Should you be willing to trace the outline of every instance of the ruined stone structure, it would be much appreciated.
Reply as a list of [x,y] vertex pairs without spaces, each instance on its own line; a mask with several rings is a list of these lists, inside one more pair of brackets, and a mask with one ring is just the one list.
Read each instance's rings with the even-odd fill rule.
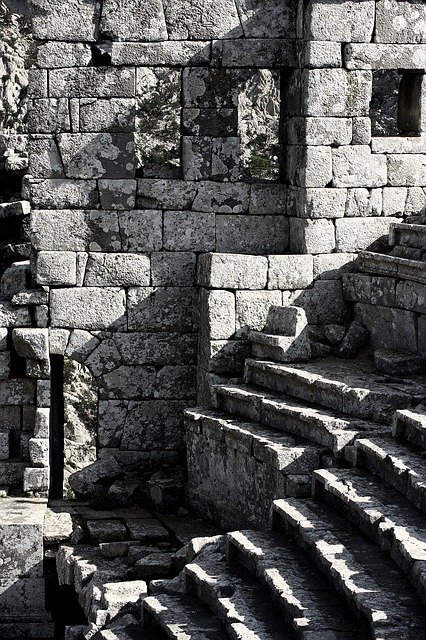
[[411,0],[5,0],[0,1],[0,192],[1,261],[0,306],[0,637],[7,639],[72,640],[187,639],[420,640],[425,628],[426,575],[425,506],[426,386],[426,3]]

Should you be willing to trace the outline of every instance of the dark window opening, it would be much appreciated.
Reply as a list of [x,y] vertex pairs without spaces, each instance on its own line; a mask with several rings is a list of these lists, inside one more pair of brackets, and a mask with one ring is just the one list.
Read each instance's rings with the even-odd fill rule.
[[424,75],[422,71],[378,70],[373,72],[372,100],[370,104],[370,115],[372,126],[372,135],[376,137],[399,136],[418,136],[421,132],[422,88]]
[[49,495],[51,499],[62,499],[63,495],[64,465],[64,399],[63,395],[64,391],[64,358],[59,355],[51,355],[51,399],[50,422],[50,484]]

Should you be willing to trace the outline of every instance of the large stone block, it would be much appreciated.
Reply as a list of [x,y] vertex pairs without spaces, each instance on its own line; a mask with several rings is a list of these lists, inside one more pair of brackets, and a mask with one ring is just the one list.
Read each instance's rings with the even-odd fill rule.
[[0,401],[1,405],[32,405],[35,403],[36,393],[35,381],[27,379],[12,379],[8,380],[0,381]]
[[34,135],[30,137],[28,144],[29,164],[29,170],[31,175],[37,178],[61,178],[65,177],[62,161],[57,142],[53,136]]
[[120,225],[120,229],[122,240],[122,247],[124,251],[140,252],[151,251],[157,251],[163,247],[163,216],[161,211],[151,210],[135,210],[119,214]]
[[393,69],[397,68],[406,69],[423,69],[426,65],[426,51],[424,45],[396,44],[354,44],[346,45],[344,52],[344,59],[346,68],[351,69]]
[[182,40],[213,39],[227,37],[238,37],[243,35],[237,9],[233,0],[202,0],[195,2],[191,0],[182,0],[178,3],[173,0],[163,0],[168,36],[170,40]]
[[424,186],[426,183],[426,155],[418,154],[392,154],[388,156],[388,172],[389,184],[392,186]]
[[48,179],[46,180],[31,180],[31,202],[34,208],[39,209],[49,208],[52,209],[79,209],[83,208],[90,209],[94,207],[98,203],[99,197],[95,180],[76,180],[54,179]]
[[[197,185],[183,180],[144,179],[138,180],[137,205],[139,209],[146,209],[179,210],[191,208],[192,204],[197,193]],[[197,210],[203,211],[203,209],[198,208]]]
[[313,147],[293,145],[289,147],[287,153],[286,174],[289,181],[292,185],[317,188],[324,187],[330,183],[332,179],[332,154],[330,146],[313,146]]
[[189,332],[194,330],[196,313],[196,292],[193,288],[163,287],[155,288],[149,287],[131,288],[128,294],[128,327],[130,331],[176,331]]
[[203,370],[216,374],[237,375],[241,375],[244,366],[244,362],[251,354],[251,348],[248,340],[206,340],[200,342],[200,362]]
[[296,117],[289,120],[285,127],[286,139],[289,144],[326,145],[347,145],[351,143],[352,139],[352,121],[348,118],[318,117],[298,118]]
[[336,220],[336,250],[340,252],[355,252],[365,250],[376,250],[385,249],[388,245],[388,236],[391,223],[399,222],[397,218],[385,217],[370,217],[368,218],[354,218],[340,219]]
[[355,188],[353,189],[348,189],[345,206],[345,217],[355,217],[378,216],[385,215],[383,212],[383,196],[382,189],[378,188],[369,189],[365,188]]
[[304,28],[306,39],[351,42],[370,42],[373,34],[375,15],[375,2],[371,0],[360,1],[356,0],[338,0],[331,3],[323,1],[310,0],[304,19]]
[[198,284],[202,286],[220,289],[260,289],[266,287],[267,280],[268,262],[266,257],[259,256],[232,254],[207,254],[199,256]]
[[182,447],[182,433],[183,411],[185,407],[185,402],[168,400],[154,400],[152,401],[130,402],[122,436],[121,445],[122,450],[148,451],[176,449]]
[[79,100],[79,118],[78,123],[80,132],[133,132],[135,125],[135,100],[132,98],[113,98],[107,99],[83,98]]
[[196,391],[196,367],[192,366],[172,365],[167,365],[158,371],[156,380],[155,391],[155,397],[163,399],[169,398],[174,399],[195,399]]
[[100,399],[121,399],[152,398],[154,394],[154,389],[156,378],[156,370],[153,366],[123,365],[102,376],[99,380]]
[[200,329],[203,335],[214,340],[225,340],[233,337],[235,333],[235,296],[233,292],[222,290],[215,290],[211,291],[203,289],[201,293],[200,308]]
[[310,286],[313,281],[313,257],[306,255],[271,255],[267,257],[269,262],[268,277],[268,289],[299,289]]
[[224,40],[222,44],[222,64],[227,67],[234,68],[246,67],[255,68],[268,68],[291,67],[296,66],[297,63],[296,50],[293,42],[289,40],[271,39],[248,39],[244,40],[228,39]]
[[154,364],[158,366],[169,364],[194,364],[196,359],[197,336],[194,334],[182,334],[170,332],[144,333],[139,332],[137,333],[118,333],[114,334],[113,338],[123,362],[130,365]]
[[137,180],[99,180],[98,185],[101,208],[105,210],[131,210],[135,208],[137,184]]
[[187,41],[183,42],[171,41],[164,41],[162,42],[153,42],[149,43],[141,42],[136,43],[132,42],[113,42],[111,56],[113,65],[147,65],[186,66],[192,66],[203,65],[210,62],[211,58],[211,43],[205,41],[193,42]]
[[305,189],[295,188],[289,189],[289,214],[298,217],[311,219],[328,218],[328,219],[342,217],[345,215],[345,207],[347,196],[346,189],[326,188],[309,188]]
[[336,246],[335,235],[335,228],[332,220],[323,219],[313,220],[293,218],[290,221],[290,249],[296,253],[307,253],[311,254],[328,253],[332,252]]
[[426,5],[422,2],[412,2],[408,0],[378,0],[376,3],[376,31],[375,38],[376,42],[395,43],[417,43],[426,42]]
[[63,98],[56,98],[46,99],[41,99],[33,100],[29,107],[28,114],[28,128],[31,133],[46,133],[65,132],[70,131],[70,119],[68,101]]
[[149,286],[150,282],[150,260],[148,256],[135,254],[95,253],[90,253],[85,272],[84,281],[84,286],[92,287],[141,286]]
[[225,215],[216,215],[216,247],[218,252],[238,252],[250,254],[283,253],[289,247],[289,221],[287,217],[283,216]]
[[124,290],[116,288],[100,288],[89,287],[85,288],[63,289],[54,289],[51,293],[51,327],[59,327],[78,328],[90,330],[105,329],[116,329],[123,326],[126,320],[126,303]]
[[102,7],[102,13],[100,27],[102,33],[108,36],[113,40],[126,40],[130,41],[135,40],[150,41],[167,40],[168,36],[166,26],[164,13],[161,0],[104,0]]
[[187,252],[160,252],[151,254],[151,274],[153,286],[190,286],[195,285],[196,277],[196,254]]
[[248,211],[250,198],[250,185],[242,183],[234,184],[226,183],[202,182],[198,185],[197,193],[192,207],[197,211],[220,213],[244,213]]
[[38,66],[44,69],[79,67],[84,67],[89,65],[92,59],[92,54],[90,45],[79,42],[61,42],[52,41],[38,45],[36,61]]
[[28,307],[15,307],[10,302],[2,300],[0,303],[0,327],[20,327],[18,326],[26,327],[31,326],[31,320]]
[[134,97],[135,93],[135,70],[130,68],[86,67],[77,68],[57,69],[50,71],[50,97],[66,97],[70,98],[79,97],[83,98],[88,97],[103,97],[107,98]]
[[271,306],[281,306],[282,302],[282,296],[281,291],[276,290],[274,291],[236,291],[236,335],[239,337],[247,337],[251,330],[262,331],[265,326],[269,311]]
[[269,214],[274,215],[287,215],[287,199],[288,191],[286,185],[282,184],[257,184],[255,183],[251,185],[250,198],[249,213],[255,215],[265,215]]
[[303,114],[309,116],[340,116],[344,117],[357,116],[368,116],[372,89],[372,76],[370,71],[347,71],[343,69],[314,69],[302,71],[302,88]]
[[45,251],[41,251],[36,254],[35,265],[33,272],[37,284],[53,286],[58,285],[76,285],[76,267],[77,257],[75,252],[65,251],[57,252]]
[[32,14],[32,30],[34,37],[40,40],[88,41],[96,41],[100,4],[97,0],[70,0],[66,2],[46,0],[31,0]]
[[283,306],[295,305],[302,308],[305,312],[309,324],[316,324],[341,323],[347,321],[349,317],[349,308],[343,297],[342,284],[340,280],[323,281],[319,280],[312,289],[308,289],[288,292],[283,292]]
[[363,325],[366,326],[370,334],[371,342],[374,349],[387,349],[401,351],[401,345],[404,345],[404,352],[416,353],[418,348],[417,341],[415,314],[409,311],[376,305],[357,303],[355,309],[356,317],[360,319]]
[[321,254],[314,256],[314,278],[324,279],[326,280],[337,279],[341,278],[342,274],[353,269],[354,261],[357,255],[353,253],[333,253],[331,254]]
[[264,0],[261,4],[254,0],[236,0],[240,16],[242,29],[246,38],[293,38],[296,34],[296,7],[294,3],[288,0],[284,1],[280,0]]
[[371,154],[370,146],[364,145],[356,145],[337,148],[332,150],[333,164],[333,185],[337,187],[379,187],[387,184],[387,160],[385,155]]
[[171,211],[166,211],[164,214],[164,234],[163,243],[165,249],[175,251],[210,251],[215,249],[216,238],[215,219],[214,213],[203,212]]
[[[66,178],[86,179],[101,178],[132,178],[135,170],[134,159],[134,147],[133,134],[108,133],[60,134],[58,138],[58,144]],[[45,177],[56,177],[54,175]]]

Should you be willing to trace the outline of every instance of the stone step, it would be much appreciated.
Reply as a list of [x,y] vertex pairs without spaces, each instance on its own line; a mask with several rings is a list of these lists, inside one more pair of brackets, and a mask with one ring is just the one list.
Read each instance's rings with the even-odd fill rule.
[[414,448],[397,442],[394,438],[378,437],[364,438],[355,441],[355,461],[356,466],[364,468],[374,473],[397,489],[403,495],[420,509],[426,513],[426,482],[425,457]]
[[394,380],[387,382],[385,377],[374,372],[371,363],[364,360],[346,361],[331,357],[314,360],[308,363],[287,365],[247,358],[245,368],[245,382],[267,388],[272,391],[284,393],[308,402],[314,403],[342,413],[366,419],[389,424],[396,409],[408,408],[415,396],[425,390],[420,384],[404,380],[400,382]]
[[396,245],[426,250],[426,225],[399,223],[395,223],[390,226],[389,241],[392,246]]
[[[282,612],[288,624],[292,626],[299,638],[330,637],[346,640],[365,637],[360,628],[356,631],[358,624],[352,613],[344,602],[312,563],[310,559],[294,542],[274,533],[264,533],[252,531],[238,531],[227,534],[228,558],[241,562],[268,590],[271,596]],[[331,635],[321,635],[327,633]]]
[[354,612],[367,622],[375,639],[391,639],[418,640],[426,624],[425,615],[418,598],[408,581],[388,556],[376,546],[369,542],[346,521],[330,509],[311,500],[302,501],[294,499],[287,499],[274,502],[274,527],[282,529],[295,538],[299,545],[308,552],[324,574],[344,597]]
[[282,336],[254,331],[249,332],[249,339],[252,345],[252,352],[255,357],[272,360],[278,362],[289,362],[306,361],[311,358],[311,352],[310,341],[307,333],[303,333],[297,336]]
[[372,422],[350,417],[324,409],[298,402],[293,398],[268,393],[259,387],[243,385],[221,385],[216,387],[217,402],[219,408],[233,414],[239,415],[264,425],[307,440],[323,446],[332,451],[335,456],[342,456],[346,446],[352,444],[355,438],[368,434],[389,433],[389,427]]
[[426,271],[424,263],[418,260],[409,259],[393,255],[376,253],[366,251],[358,254],[357,263],[358,270],[364,273],[376,275],[396,277],[400,279],[407,279],[422,283],[426,283]]
[[393,423],[393,434],[396,439],[404,440],[419,448],[424,451],[426,450],[426,407],[423,405],[411,410],[408,409],[395,412]]
[[301,307],[291,306],[282,307],[282,306],[271,305],[269,309],[264,329],[265,333],[280,336],[294,337],[299,335],[306,329],[308,324],[305,311]]
[[225,640],[229,638],[222,624],[206,607],[202,605],[194,598],[186,594],[180,595],[157,594],[144,599],[142,605],[142,615],[144,630],[161,629],[167,638],[178,640],[185,638],[185,640]]
[[426,261],[426,250],[421,249],[402,246],[394,246],[390,253],[390,255],[411,260]]
[[234,640],[241,640],[245,638],[252,640],[280,640],[293,637],[292,630],[285,622],[284,618],[271,599],[266,589],[259,584],[243,566],[225,561],[224,550],[219,548],[199,556],[196,562],[186,565],[184,569],[187,591],[195,596],[206,605],[224,624],[229,635]]
[[331,505],[345,517],[349,519],[384,550],[390,553],[393,559],[409,578],[422,600],[426,604],[426,581],[421,579],[422,576],[426,577],[426,518],[393,488],[368,474],[356,470],[334,469],[314,471],[313,478],[313,491],[316,498],[324,501]]

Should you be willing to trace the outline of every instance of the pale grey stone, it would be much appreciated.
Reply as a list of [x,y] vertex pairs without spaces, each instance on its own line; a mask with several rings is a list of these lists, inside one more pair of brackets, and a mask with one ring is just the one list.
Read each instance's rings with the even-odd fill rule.
[[304,30],[308,39],[319,40],[327,40],[341,42],[370,42],[372,37],[375,17],[375,2],[371,0],[360,2],[356,0],[339,0],[331,4],[327,2],[309,2],[308,10],[304,20]]
[[17,294],[26,289],[26,285],[29,274],[29,265],[27,261],[22,262],[16,262],[6,269],[1,277],[0,284],[0,288],[1,296],[5,299],[12,299],[16,293]]
[[29,443],[29,453],[31,465],[37,467],[49,467],[49,440],[46,438],[30,438]]
[[413,3],[409,2],[402,2],[398,0],[379,0],[376,4],[376,42],[405,43],[420,43],[426,41],[426,8],[424,4],[420,2]]
[[351,69],[394,69],[399,67],[405,69],[423,69],[426,65],[426,53],[425,49],[422,45],[408,44],[346,44],[344,52],[344,60],[346,68]]
[[34,208],[69,209],[93,208],[98,202],[98,194],[96,186],[96,181],[88,180],[77,180],[50,179],[46,180],[31,180],[31,201]]
[[81,42],[55,42],[50,41],[39,45],[37,48],[37,63],[39,67],[46,69],[77,67],[84,67],[90,64],[92,57],[91,48],[89,44],[85,44]]
[[[201,182],[198,186],[197,194],[193,203],[193,207],[196,211],[222,213],[244,213],[248,211],[250,198],[250,186],[242,183],[237,184],[205,182]],[[272,195],[270,191],[266,195],[268,196]],[[262,213],[266,213],[263,209]]]
[[388,216],[400,216],[404,214],[407,197],[408,193],[408,189],[403,187],[383,187],[383,215]]
[[95,377],[98,377],[114,370],[122,363],[121,355],[112,336],[101,340],[87,358],[85,363]]
[[113,40],[126,40],[130,41],[134,40],[151,41],[166,40],[168,37],[163,8],[161,0],[104,0],[102,7],[102,13],[100,27],[101,31]]
[[78,127],[81,132],[133,132],[135,127],[135,98],[111,98],[107,99],[85,98],[81,98],[78,102],[79,110]]
[[415,153],[422,154],[426,154],[426,136],[402,136],[398,137],[376,137],[372,139],[371,144],[373,153],[407,154]]
[[283,253],[289,247],[289,221],[287,217],[283,216],[224,215],[216,215],[216,248],[218,252],[238,252],[250,254]]
[[12,333],[13,344],[17,353],[22,357],[40,360],[45,360],[49,358],[49,333],[47,329],[14,329]]
[[36,258],[34,274],[37,284],[53,286],[58,285],[76,285],[76,253],[68,251],[55,252],[45,251],[41,251],[37,253]]
[[349,145],[352,140],[352,122],[349,118],[315,117],[299,118],[295,117],[290,119],[285,128],[287,139],[289,144],[326,145]]
[[200,345],[200,358],[204,370],[218,374],[236,375],[240,374],[243,368],[245,359],[250,357],[250,345],[248,341],[240,339],[238,340],[207,340]]
[[52,2],[49,0],[31,0],[32,14],[32,27],[34,37],[41,40],[49,40],[92,41],[96,40],[97,24],[99,17],[100,4],[95,0],[71,0],[67,3],[57,2]]
[[352,144],[357,144],[365,145],[370,144],[372,132],[371,119],[367,117],[359,117],[357,118],[353,118],[353,122],[352,127],[353,131],[352,140]]
[[99,180],[98,184],[101,208],[108,210],[130,210],[135,208],[137,184],[136,180]]
[[397,218],[385,217],[378,218],[372,217],[367,218],[360,218],[342,219],[336,220],[336,250],[340,252],[353,252],[367,249],[372,250],[388,247],[388,237],[389,229],[391,224],[397,222]]
[[388,156],[388,180],[390,186],[422,186],[426,184],[426,155],[416,154],[392,154]]
[[120,476],[122,472],[121,466],[117,462],[114,457],[109,457],[102,460],[97,461],[88,467],[81,470],[71,475],[69,479],[72,490],[78,495],[87,496],[94,493],[96,489],[96,485],[104,479],[113,479]]
[[235,254],[224,254],[216,253],[201,255],[199,259],[198,284],[204,287],[209,287],[219,289],[260,289],[266,287],[267,280],[268,262],[266,257],[260,256],[251,256]]
[[332,149],[328,146],[313,146],[311,147],[294,145],[289,147],[287,155],[286,174],[290,184],[299,186],[312,187],[325,187],[332,181]]
[[29,107],[28,116],[28,127],[30,132],[35,133],[51,133],[69,131],[71,126],[69,112],[68,103],[66,99],[62,98],[58,99],[53,98],[49,99],[41,99],[33,100]]
[[178,210],[191,208],[192,204],[197,193],[197,185],[181,180],[142,179],[138,183],[137,204],[138,208],[145,209],[174,209]]
[[314,279],[318,278],[328,280],[340,278],[344,272],[353,270],[354,266],[354,261],[356,257],[356,253],[336,253],[332,254],[321,254],[314,256],[314,261],[313,265],[314,271]]
[[332,218],[344,217],[347,194],[346,189],[326,188],[313,188],[301,189],[289,188],[289,213],[299,217],[312,219],[325,218],[331,219]]
[[182,173],[184,180],[205,180],[211,178],[211,153],[212,143],[211,138],[203,137],[195,138],[197,137],[182,136]]
[[200,306],[201,330],[202,334],[212,339],[217,339],[222,340],[234,337],[236,321],[235,316],[235,296],[233,292],[222,290],[207,290],[203,289],[201,293]]
[[341,43],[339,42],[323,41],[307,41],[302,53],[303,67],[322,68],[337,68],[341,67],[342,58]]
[[235,4],[232,0],[201,0],[195,4],[192,0],[181,0],[178,4],[172,0],[163,0],[168,36],[170,40],[196,40],[221,38],[225,36],[238,37],[243,35],[237,10]]
[[37,438],[49,438],[49,430],[50,412],[50,408],[36,408],[35,418],[34,437]]
[[387,163],[386,156],[382,155],[372,154],[369,146],[365,145],[357,145],[337,148],[332,150],[333,164],[333,184],[337,187],[379,187],[387,184],[388,179],[387,172]]
[[149,286],[150,282],[150,261],[148,256],[132,254],[90,253],[86,268],[84,280],[84,286],[93,287],[138,286]]
[[135,94],[135,70],[130,68],[86,67],[75,68],[51,70],[49,75],[50,79],[50,93],[51,97],[66,97],[71,98],[80,97],[85,98],[92,97],[99,98],[128,97],[133,98]]
[[347,71],[343,69],[315,69],[302,71],[303,109],[304,116],[341,116],[345,117],[358,116],[368,116],[372,89],[372,75],[370,71]]
[[51,291],[51,319],[52,327],[62,327],[88,329],[94,329],[117,328],[125,323],[126,313],[125,291],[117,288],[100,288],[88,287],[86,288],[64,289],[56,289]]
[[65,355],[78,361],[84,361],[89,356],[99,343],[99,340],[92,334],[87,331],[78,329],[70,332],[68,344],[66,348]]
[[[133,135],[126,133],[85,133],[83,134],[58,134],[58,141],[63,167],[66,177],[79,179],[108,178],[132,178],[135,170],[134,159],[134,148]],[[55,177],[55,175],[49,175],[45,177]]]
[[195,317],[196,292],[193,288],[165,287],[152,288],[148,287],[130,289],[128,295],[128,330],[143,331],[151,331],[166,330],[190,332],[194,329]]
[[30,139],[28,144],[29,162],[29,170],[31,174],[41,178],[58,178],[65,177],[63,164],[57,143],[53,136],[33,135]]
[[26,307],[14,307],[10,302],[4,301],[0,301],[0,327],[14,327],[18,326],[25,327],[31,326],[31,321],[29,311]]
[[151,210],[135,210],[130,212],[126,212],[119,214],[119,221],[122,240],[122,247],[124,251],[140,252],[147,251],[157,251],[163,247],[163,217],[161,211]]
[[28,79],[27,96],[32,99],[39,98],[48,98],[48,77],[47,70],[41,69],[35,69],[33,68],[28,70]]
[[347,321],[349,314],[349,307],[343,298],[342,284],[340,280],[318,280],[312,289],[308,289],[296,291],[283,292],[283,305],[296,305],[304,309],[309,324],[341,323]]
[[345,207],[345,217],[351,217],[381,216],[383,212],[383,195],[381,189],[372,189],[357,188],[353,189],[348,189]]
[[0,351],[4,351],[7,349],[7,345],[8,329],[4,327],[0,327]]
[[236,337],[247,337],[250,330],[262,331],[265,326],[271,305],[281,306],[282,302],[282,296],[281,291],[276,290],[274,291],[237,291],[235,295],[236,313]]
[[195,284],[196,276],[196,256],[194,253],[182,252],[173,252],[169,253],[165,252],[151,254],[151,272],[153,286],[191,286]]
[[65,329],[49,329],[49,349],[51,354],[58,355],[64,355],[66,350],[70,335],[69,331]]
[[300,289],[312,285],[313,279],[313,257],[301,255],[268,255],[269,266],[268,273],[268,289]]
[[324,219],[314,220],[309,220],[293,218],[290,221],[290,249],[296,253],[308,253],[315,254],[332,252],[336,246],[335,235],[335,230],[333,221]]
[[197,42],[190,42],[165,41],[152,43],[140,42],[112,42],[112,65],[146,65],[187,66],[194,66],[209,63],[211,58],[211,46],[210,42],[203,41]]
[[203,212],[171,211],[164,212],[164,236],[163,243],[165,249],[176,251],[210,251],[215,249],[216,234],[215,231],[215,217],[214,213]]

